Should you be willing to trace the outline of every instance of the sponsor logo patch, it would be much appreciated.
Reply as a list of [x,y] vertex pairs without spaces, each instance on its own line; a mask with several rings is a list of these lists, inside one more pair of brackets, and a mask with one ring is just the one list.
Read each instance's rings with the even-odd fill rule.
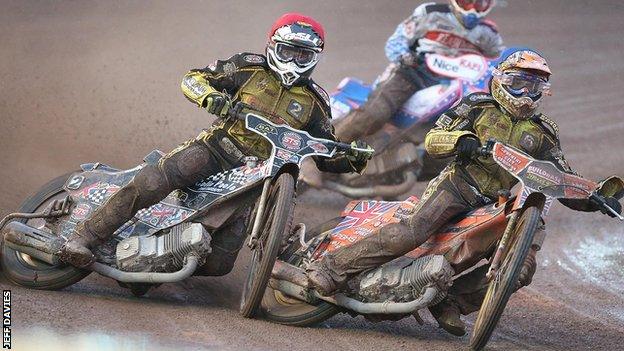
[[536,137],[526,132],[523,132],[519,143],[521,147],[523,147],[525,150],[529,152],[533,152],[537,146],[537,142]]
[[231,75],[235,72],[237,68],[235,64],[232,62],[227,62],[227,63],[223,65],[223,71],[226,75],[230,76]]
[[285,132],[282,136],[280,142],[284,147],[290,150],[300,150],[301,148],[302,143],[302,139],[298,134],[290,132]]
[[298,119],[300,119],[303,113],[304,109],[304,108],[301,103],[300,103],[296,100],[292,99],[289,103],[287,110],[288,114]]
[[92,207],[89,205],[85,203],[81,203],[74,209],[72,213],[72,217],[76,220],[81,221],[87,218],[90,213],[91,213]]
[[184,78],[183,83],[187,88],[197,96],[201,96],[205,94],[207,90],[206,87],[199,83],[195,78],[191,76],[188,76]]
[[248,54],[243,57],[243,60],[250,63],[256,64],[260,64],[265,62],[265,60],[262,56],[253,54]]
[[328,153],[329,151],[329,149],[323,144],[322,143],[311,140],[309,140],[308,142],[307,140],[307,145],[315,151],[319,153]]
[[448,128],[452,122],[453,121],[452,118],[446,115],[443,115],[437,120],[436,125],[437,126],[443,128]]

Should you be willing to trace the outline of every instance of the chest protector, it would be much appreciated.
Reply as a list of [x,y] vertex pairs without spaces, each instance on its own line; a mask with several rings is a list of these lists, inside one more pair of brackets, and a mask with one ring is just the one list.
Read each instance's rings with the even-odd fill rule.
[[[532,120],[515,120],[497,108],[493,107],[485,107],[475,120],[473,128],[481,143],[485,144],[489,138],[493,138],[525,152],[536,158],[543,159],[546,152],[556,146],[552,138],[539,124]],[[510,189],[517,181],[513,176],[504,170],[490,157],[480,157],[466,166],[466,170],[478,185],[482,193],[490,197],[496,197],[499,190],[504,189]]]
[[[303,129],[310,120],[315,101],[315,96],[306,86],[294,86],[288,89],[282,86],[277,78],[270,72],[263,69],[257,69],[239,89],[234,97],[234,101],[240,101],[260,111],[274,123],[279,124],[287,124],[296,129]],[[246,129],[244,121],[236,121],[227,123],[223,126],[227,133],[244,154],[257,156],[265,160],[270,155],[271,145],[266,139]]]

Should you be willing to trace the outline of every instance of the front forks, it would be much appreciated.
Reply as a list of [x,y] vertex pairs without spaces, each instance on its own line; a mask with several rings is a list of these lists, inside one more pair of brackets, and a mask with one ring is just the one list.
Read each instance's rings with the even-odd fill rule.
[[251,233],[247,244],[250,249],[254,249],[257,243],[258,238],[261,227],[261,221],[264,216],[264,211],[265,213],[267,199],[269,192],[272,178],[265,178],[263,185],[263,189],[260,197],[255,215]]
[[518,219],[521,211],[515,211],[511,214],[504,232],[500,240],[493,259],[491,263],[488,271],[485,277],[490,281],[495,277],[497,272],[499,268],[503,257],[503,253],[505,252],[514,232],[516,225]]

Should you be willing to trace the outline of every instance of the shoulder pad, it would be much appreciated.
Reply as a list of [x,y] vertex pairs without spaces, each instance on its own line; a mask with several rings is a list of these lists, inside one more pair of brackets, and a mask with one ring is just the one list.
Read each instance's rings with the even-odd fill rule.
[[266,58],[264,55],[244,52],[245,53],[241,53],[233,55],[228,61],[235,62],[238,67],[253,66],[255,65],[258,66],[268,67]]
[[559,128],[556,122],[551,119],[545,115],[543,114],[538,114],[533,117],[533,120],[537,122],[543,127],[545,131],[551,135],[553,137],[554,137],[557,142],[559,141]]
[[231,74],[243,67],[252,66],[260,66],[266,68],[268,67],[265,56],[263,55],[251,53],[238,53],[225,60],[217,60],[213,63],[204,69],[213,72],[222,72],[226,74]]
[[424,8],[422,14],[430,14],[435,12],[444,13],[449,13],[450,9],[449,5],[445,4],[427,3],[420,6]]
[[479,92],[467,95],[458,102],[445,113],[446,114],[454,118],[458,116],[464,117],[468,117],[472,113],[474,114],[477,109],[483,108],[489,106],[495,106],[496,103],[494,99],[491,95],[486,93]]
[[462,99],[460,103],[467,104],[470,106],[474,106],[486,103],[494,104],[496,102],[494,98],[489,93],[481,92],[475,92],[477,93],[472,93],[468,95],[463,98]]
[[480,24],[485,26],[489,28],[494,32],[497,33],[499,32],[498,27],[495,22],[489,19],[482,19],[480,22]]
[[327,108],[330,104],[330,98],[328,93],[311,79],[308,80],[308,85],[318,98],[319,98],[323,101]]

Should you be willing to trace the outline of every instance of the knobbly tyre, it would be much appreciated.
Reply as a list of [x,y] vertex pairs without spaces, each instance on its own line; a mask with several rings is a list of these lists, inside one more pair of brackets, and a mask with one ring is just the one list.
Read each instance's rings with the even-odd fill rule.
[[536,232],[555,199],[591,199],[605,211],[609,211],[620,219],[624,219],[595,194],[600,187],[615,187],[621,198],[624,183],[620,178],[612,177],[600,184],[580,177],[562,172],[551,162],[536,160],[523,152],[499,142],[491,141],[479,151],[482,156],[491,155],[500,166],[519,180],[514,197],[509,192],[501,193],[497,203],[489,204],[456,218],[418,248],[402,257],[359,275],[349,281],[347,291],[330,296],[324,296],[308,288],[305,268],[311,262],[334,250],[351,244],[370,234],[382,226],[399,221],[412,211],[418,199],[413,196],[402,202],[372,201],[352,201],[340,216],[307,233],[301,224],[288,241],[290,245],[278,258],[261,306],[262,313],[267,319],[287,325],[304,326],[322,321],[339,312],[346,312],[354,316],[360,314],[372,320],[397,320],[412,315],[422,324],[418,311],[441,301],[457,276],[472,268],[487,268],[488,288],[472,332],[470,346],[474,351],[484,348],[496,326],[510,296],[517,288],[518,277]]
[[256,112],[244,114],[240,112],[243,106],[239,104],[230,114],[230,118],[243,118],[246,122],[246,128],[266,138],[273,146],[271,156],[263,162],[253,157],[246,158],[246,165],[213,175],[188,188],[174,191],[158,204],[138,212],[135,217],[118,229],[110,240],[95,249],[96,262],[84,270],[63,263],[57,256],[57,251],[43,251],[48,241],[63,242],[56,237],[64,237],[118,189],[132,180],[135,174],[146,164],[158,162],[163,153],[155,150],[145,157],[143,165],[124,171],[99,163],[82,164],[80,171],[61,176],[51,181],[23,203],[18,213],[9,214],[0,224],[4,234],[1,264],[7,278],[18,285],[39,289],[60,289],[78,282],[93,271],[116,280],[138,297],[145,294],[151,286],[163,283],[180,281],[193,275],[212,275],[203,273],[212,271],[204,265],[211,252],[211,235],[223,230],[230,230],[233,223],[244,222],[252,257],[240,303],[240,313],[246,317],[254,316],[260,302],[285,233],[289,233],[294,209],[295,183],[302,160],[310,156],[332,157],[336,152],[351,149],[350,145],[312,137],[308,133],[283,125],[276,125]]
[[[417,181],[427,180],[437,175],[447,164],[449,160],[436,160],[428,157],[422,145],[425,135],[431,128],[441,114],[465,96],[474,92],[489,92],[488,84],[495,62],[480,55],[472,54],[453,57],[430,53],[425,55],[423,65],[443,79],[440,83],[416,92],[381,130],[363,139],[376,150],[375,156],[370,160],[364,174],[324,175],[322,183],[318,186],[332,190],[352,198],[382,197],[386,199],[393,199],[408,192]],[[354,78],[345,78],[338,86],[336,91],[331,95],[332,123],[339,124],[342,118],[365,103],[373,88]],[[305,182],[308,172],[302,175]]]

